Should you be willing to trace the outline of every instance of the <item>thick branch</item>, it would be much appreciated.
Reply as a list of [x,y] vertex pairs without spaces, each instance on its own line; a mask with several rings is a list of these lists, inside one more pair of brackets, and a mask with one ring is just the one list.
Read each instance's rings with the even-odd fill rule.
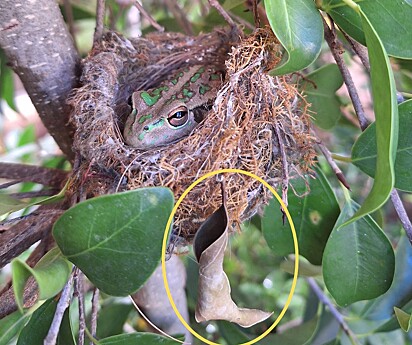
[[72,160],[74,156],[72,149],[73,128],[68,124],[70,108],[65,102],[69,92],[78,84],[79,58],[56,1],[52,0],[42,0],[17,2],[10,0],[1,0],[0,5],[0,46],[4,51],[9,63],[13,69],[20,77],[44,124],[59,146],[68,158]]
[[57,188],[62,188],[64,184],[68,177],[69,173],[62,170],[43,167],[32,165],[23,164],[7,163],[0,162],[0,178],[12,180],[16,180],[20,182],[33,182],[52,187]]
[[46,236],[46,234],[50,232],[54,223],[63,212],[63,210],[56,210],[50,209],[50,206],[44,206],[16,223],[10,222],[5,224],[1,224],[0,229],[0,268],[9,262],[15,257],[19,255],[33,244]]

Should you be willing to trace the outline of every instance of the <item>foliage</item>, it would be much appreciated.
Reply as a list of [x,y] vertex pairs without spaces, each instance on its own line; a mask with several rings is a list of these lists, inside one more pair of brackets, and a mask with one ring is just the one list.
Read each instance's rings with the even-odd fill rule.
[[[269,74],[276,75],[296,72],[302,75],[299,86],[312,106],[314,131],[338,163],[351,189],[347,192],[321,153],[314,171],[303,179],[291,180],[288,195],[288,208],[296,229],[300,252],[300,276],[292,302],[276,333],[271,334],[259,344],[383,344],[396,340],[396,344],[412,344],[411,328],[412,318],[412,249],[389,202],[394,187],[402,191],[401,199],[410,209],[412,188],[411,157],[412,102],[410,93],[412,69],[412,3],[404,0],[377,1],[373,0],[268,0],[258,5],[284,49],[283,60]],[[57,295],[66,283],[73,264],[80,268],[90,282],[103,292],[97,330],[98,344],[171,344],[177,341],[149,333],[147,326],[127,302],[114,296],[126,296],[140,288],[159,264],[163,235],[173,204],[173,195],[164,186],[108,195],[85,201],[69,209],[54,225],[53,235],[58,247],[49,252],[34,268],[26,264],[27,253],[13,260],[11,265],[15,295],[20,310],[0,320],[0,344],[43,344],[57,306]],[[203,337],[222,344],[240,344],[255,338],[271,325],[285,303],[291,286],[294,248],[290,225],[283,225],[279,202],[272,200],[261,213],[242,225],[242,232],[232,236],[223,266],[232,287],[231,296],[238,306],[274,311],[273,318],[247,329],[222,321],[197,324],[193,319],[197,293],[197,267],[192,256],[185,256],[188,302],[191,318],[190,325]],[[366,45],[370,63],[370,81],[365,84],[360,78],[355,79],[356,89],[369,89],[373,100],[361,98],[368,119],[373,121],[366,130],[360,131],[356,116],[357,108],[340,89],[344,79],[338,66],[330,61],[323,26],[335,22],[341,44],[337,48],[351,70],[360,65],[347,38]],[[3,159],[65,169],[70,165],[58,157],[40,157],[34,127],[30,126],[1,139]],[[76,38],[80,53],[86,55],[91,45],[95,18],[94,9],[87,2],[71,1],[73,19],[63,10],[67,23],[72,22],[77,31]],[[29,213],[32,206],[44,202],[56,202],[61,195],[47,199],[32,198],[17,200],[10,194],[38,191],[38,185],[25,182],[0,195],[0,206],[3,218]],[[207,31],[226,23],[215,9],[205,12],[200,2],[180,1],[193,32]],[[128,17],[135,9],[113,0],[107,2],[107,24],[124,33],[147,32],[154,30],[144,18],[138,26],[130,24]],[[1,109],[17,109],[11,70],[0,51],[0,85]],[[145,1],[144,6],[160,25],[171,31],[183,31],[182,22],[168,6],[159,6],[159,1]],[[79,326],[77,303],[72,302],[64,314],[58,344],[75,344]],[[254,26],[252,10],[245,11],[245,1],[226,0],[221,5],[237,19]],[[325,297],[330,300],[350,331],[344,332],[336,317],[310,289],[307,276],[314,277]],[[23,291],[27,280],[34,278],[38,283],[40,301],[29,309],[23,309]],[[123,335],[124,325],[137,332]],[[5,269],[0,276],[2,284],[9,276]],[[361,67],[363,75],[369,77],[365,69]],[[107,321],[116,317],[115,325]]]

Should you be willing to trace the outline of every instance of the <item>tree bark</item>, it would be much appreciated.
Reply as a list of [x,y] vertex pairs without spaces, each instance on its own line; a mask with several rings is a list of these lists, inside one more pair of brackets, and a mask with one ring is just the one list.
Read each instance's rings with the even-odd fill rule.
[[72,160],[74,156],[72,149],[73,128],[69,123],[70,108],[66,103],[66,99],[70,91],[78,84],[79,66],[79,57],[70,36],[57,3],[53,0],[26,0],[22,1],[0,0],[0,46],[4,51],[9,64],[21,79],[44,124],[68,159]]

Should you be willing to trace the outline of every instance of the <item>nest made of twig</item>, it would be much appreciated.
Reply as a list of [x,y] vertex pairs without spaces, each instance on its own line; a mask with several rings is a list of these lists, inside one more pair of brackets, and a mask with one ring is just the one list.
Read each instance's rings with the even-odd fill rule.
[[[195,179],[208,172],[224,168],[235,168],[249,171],[266,180],[275,188],[283,179],[303,173],[311,166],[314,156],[309,128],[309,117],[306,103],[288,76],[273,77],[265,73],[280,60],[280,53],[276,39],[270,30],[261,29],[245,39],[236,38],[232,32],[222,30],[194,37],[177,34],[165,34],[129,41],[113,33],[107,34],[104,41],[86,60],[82,78],[83,86],[77,90],[70,101],[74,108],[72,119],[76,126],[75,147],[88,162],[105,169],[110,168],[127,178],[127,188],[131,189],[149,186],[166,186],[172,189],[177,199]],[[219,65],[226,69],[226,79],[218,93],[214,106],[203,121],[189,136],[174,144],[144,152],[127,146],[124,142],[121,133],[125,118],[130,112],[127,100],[133,91],[147,89],[156,85],[175,69],[196,64]],[[220,185],[214,177],[196,187],[187,197],[176,214],[175,225],[185,239],[191,239],[202,221],[221,205]],[[240,222],[253,215],[261,204],[267,203],[269,196],[261,185],[249,177],[238,174],[225,175],[228,213],[231,221]]]

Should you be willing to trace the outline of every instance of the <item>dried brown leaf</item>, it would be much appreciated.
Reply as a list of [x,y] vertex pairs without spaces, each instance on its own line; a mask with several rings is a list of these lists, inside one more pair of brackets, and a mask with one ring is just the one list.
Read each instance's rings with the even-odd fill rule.
[[197,322],[212,320],[225,320],[236,323],[243,327],[250,327],[270,317],[273,314],[256,309],[239,308],[231,298],[231,290],[229,281],[223,269],[224,252],[227,246],[228,240],[228,216],[224,201],[221,207],[210,216],[202,225],[196,234],[193,245],[195,254],[199,263],[199,275],[198,298],[195,316]]

